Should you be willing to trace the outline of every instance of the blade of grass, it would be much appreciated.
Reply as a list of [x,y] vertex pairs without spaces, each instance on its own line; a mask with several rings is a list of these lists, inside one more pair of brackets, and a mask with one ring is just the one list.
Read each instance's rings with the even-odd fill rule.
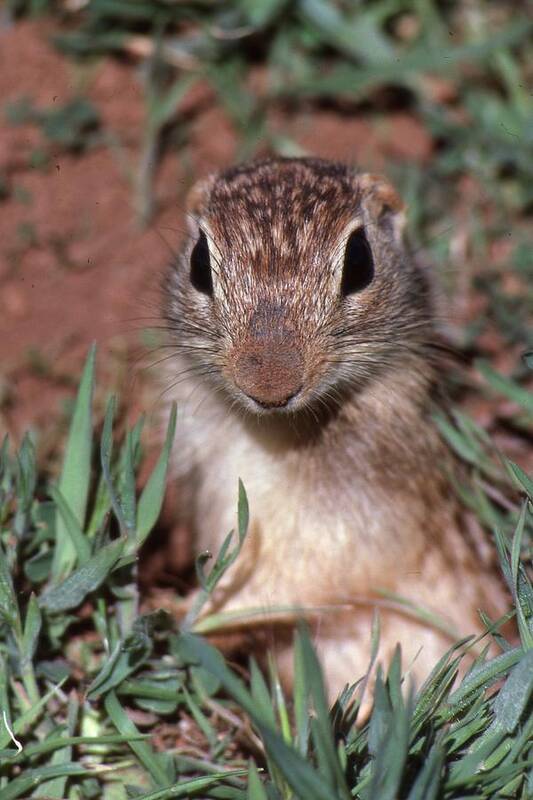
[[269,800],[261,781],[259,775],[255,762],[251,760],[249,765],[248,776],[247,800]]
[[111,501],[112,507],[120,526],[121,532],[124,536],[128,537],[131,532],[128,526],[119,497],[116,490],[111,469],[111,463],[113,446],[112,429],[116,405],[116,399],[112,396],[109,400],[106,411],[101,438],[100,452],[102,471],[103,475]]
[[322,673],[315,650],[313,649],[307,629],[303,625],[299,628],[298,636],[302,641],[302,651],[303,667],[305,671],[305,681],[309,689],[309,693],[316,715],[311,719],[311,729],[318,756],[329,776],[329,783],[334,787],[339,797],[350,799],[350,794],[339,761],[332,735],[328,706]]
[[493,369],[488,362],[481,360],[476,360],[475,365],[478,370],[484,377],[491,387],[525,409],[529,414],[533,414],[533,393],[523,388],[513,380],[502,375]]
[[207,789],[226,779],[243,776],[247,774],[247,770],[242,769],[222,771],[206,777],[194,778],[161,790],[138,796],[136,800],[167,800],[167,798],[182,797],[189,797],[204,789]]
[[46,766],[26,770],[23,775],[10,782],[9,786],[5,787],[1,792],[1,800],[13,800],[21,796],[26,798],[30,796],[31,790],[35,788],[45,781],[53,778],[60,777],[86,776],[91,774],[95,775],[95,769],[82,766],[78,764],[71,763],[58,765]]
[[156,786],[167,788],[173,777],[167,774],[167,770],[162,765],[160,756],[154,752],[147,742],[139,741],[139,732],[124,710],[115,693],[111,691],[106,696],[104,702],[105,708],[110,719],[120,733],[125,736],[132,737],[128,742],[129,746],[141,763],[150,774]]
[[[63,736],[56,738],[51,738],[37,744],[25,746],[22,752],[10,758],[10,763],[19,763],[34,757],[48,753],[67,746],[92,745],[120,744],[127,743],[135,738],[130,735],[112,734],[106,734],[95,736]],[[140,741],[149,738],[149,734],[143,734],[139,733],[136,738]]]
[[[72,419],[58,488],[62,496],[78,522],[79,526],[83,527],[85,519],[91,468],[92,430],[92,404],[96,347],[93,345],[90,350],[82,376]],[[63,518],[58,509],[56,521],[56,535],[51,570],[51,583],[56,584],[70,572],[76,563],[76,550]]]
[[40,606],[50,613],[57,613],[75,608],[81,603],[88,594],[98,588],[105,580],[117,562],[126,544],[125,538],[120,538],[102,548],[83,565],[58,585],[45,589],[40,598]]
[[162,451],[154,469],[142,492],[138,503],[136,532],[138,545],[142,544],[158,519],[161,509],[164,495],[166,479],[171,449],[174,438],[176,423],[176,404],[173,404]]
[[[65,796],[66,785],[68,776],[64,774],[58,775],[42,783],[33,794],[34,797],[47,798],[51,799],[56,798],[59,800]],[[75,730],[79,708],[79,703],[76,692],[72,692],[69,698],[67,714],[67,723],[66,734],[72,736]],[[72,756],[72,746],[66,745],[61,748],[56,749],[52,755],[50,766],[55,765],[68,765],[73,761]]]
[[[14,720],[12,727],[12,731],[16,736],[26,733],[34,723],[43,709],[51,698],[61,687],[67,678],[65,678],[40,698],[38,702],[33,705],[22,714]],[[11,734],[4,730],[0,732],[0,749],[4,749],[12,740]]]
[[76,560],[80,566],[87,562],[91,554],[90,544],[81,527],[76,517],[61,492],[57,487],[51,486],[48,491],[49,495],[54,502],[57,508],[65,529],[75,550]]

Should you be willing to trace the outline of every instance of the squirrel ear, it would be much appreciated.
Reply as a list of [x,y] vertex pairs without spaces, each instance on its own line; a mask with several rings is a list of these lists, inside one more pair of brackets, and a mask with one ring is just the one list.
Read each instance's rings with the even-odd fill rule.
[[366,173],[358,176],[358,185],[362,195],[363,201],[373,219],[390,230],[395,242],[401,242],[405,225],[405,205],[392,185],[384,177],[374,174]]
[[212,187],[215,180],[215,175],[210,175],[205,178],[199,180],[193,184],[186,197],[186,212],[188,219],[189,226],[193,233],[197,233],[200,218],[204,209],[207,196]]

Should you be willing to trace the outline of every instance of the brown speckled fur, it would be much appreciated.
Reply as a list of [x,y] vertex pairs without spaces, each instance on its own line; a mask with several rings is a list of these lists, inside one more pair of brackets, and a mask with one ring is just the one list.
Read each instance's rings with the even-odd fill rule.
[[[215,595],[212,606],[223,610],[264,609],[288,605],[314,610],[316,640],[332,693],[363,674],[368,664],[373,606],[381,607],[381,659],[388,660],[398,640],[417,680],[423,678],[451,641],[445,634],[408,616],[396,603],[384,600],[380,590],[396,593],[441,615],[459,635],[480,631],[477,608],[498,614],[505,600],[498,581],[480,568],[461,527],[459,510],[446,476],[452,462],[430,418],[440,382],[429,275],[411,258],[402,240],[403,210],[395,190],[381,177],[361,174],[346,166],[313,159],[277,159],[237,167],[203,181],[192,190],[189,202],[191,235],[178,262],[170,269],[164,290],[164,314],[172,330],[176,356],[166,376],[179,407],[175,470],[190,494],[189,522],[195,530],[197,548],[217,551],[229,529],[234,528],[238,477],[245,483],[251,508],[250,532],[242,554]],[[367,287],[344,298],[340,291],[345,245],[350,232],[363,225],[375,265],[375,276]],[[189,258],[201,228],[208,239],[214,288],[212,297],[191,286]],[[279,657],[283,670],[290,673],[290,654],[280,638]]]

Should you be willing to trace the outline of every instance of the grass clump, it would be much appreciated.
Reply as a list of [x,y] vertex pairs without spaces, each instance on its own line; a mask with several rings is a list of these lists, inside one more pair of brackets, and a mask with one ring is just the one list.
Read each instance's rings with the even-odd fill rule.
[[[139,462],[142,421],[127,432],[123,446],[115,453],[112,437],[114,400],[109,403],[102,430],[96,481],[92,467],[95,446],[91,407],[94,382],[94,349],[87,360],[74,410],[60,477],[54,485],[42,489],[32,441],[27,436],[14,456],[5,441],[0,456],[0,798],[41,797],[88,800],[92,798],[162,800],[173,797],[327,800],[427,800],[431,798],[529,798],[533,791],[533,590],[523,557],[530,558],[533,484],[517,465],[503,463],[524,496],[517,515],[514,506],[494,517],[500,560],[514,603],[520,639],[505,639],[497,623],[488,622],[498,654],[489,656],[486,647],[459,683],[455,680],[462,660],[476,642],[461,641],[440,660],[423,686],[415,692],[403,676],[399,649],[385,675],[378,666],[373,710],[364,725],[359,717],[369,674],[344,691],[330,711],[316,655],[304,627],[295,636],[295,685],[293,697],[285,697],[272,663],[268,681],[252,659],[246,682],[231,669],[220,652],[193,631],[202,603],[238,552],[246,533],[248,510],[243,486],[239,506],[239,544],[231,552],[229,536],[209,575],[199,560],[199,600],[180,626],[163,613],[141,614],[137,584],[137,553],[156,522],[161,506],[175,422],[173,411],[162,452],[142,492],[137,495],[135,475]],[[471,431],[464,423],[455,433],[467,453]],[[511,384],[484,370],[495,388],[515,392]],[[194,746],[180,734],[180,721],[193,731]],[[373,653],[378,652],[379,624],[373,628]],[[485,443],[477,443],[478,467]],[[521,389],[515,397],[531,404]]]
[[91,103],[86,99],[78,97],[57,108],[38,110],[28,98],[23,98],[19,101],[8,105],[6,109],[6,119],[11,125],[33,124],[37,125],[45,138],[49,143],[79,154],[92,144],[100,124],[98,113]]

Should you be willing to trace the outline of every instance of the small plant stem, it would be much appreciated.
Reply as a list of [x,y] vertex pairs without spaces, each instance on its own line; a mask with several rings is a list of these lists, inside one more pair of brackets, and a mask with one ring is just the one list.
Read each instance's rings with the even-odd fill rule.
[[29,701],[29,706],[33,705],[39,701],[40,695],[35,675],[31,658],[27,657],[26,653],[21,619],[19,610],[17,609],[16,617],[14,621],[13,632],[19,655],[19,669],[23,685]]
[[199,588],[189,609],[182,621],[180,627],[182,631],[187,632],[191,630],[199,616],[203,607],[209,598],[210,593],[207,589]]
[[21,679],[31,705],[34,705],[40,699],[40,695],[34,671],[32,662],[21,663]]
[[121,639],[124,640],[131,633],[134,623],[138,616],[139,610],[138,569],[137,563],[129,567],[129,579],[125,585],[121,586],[120,591],[120,599],[117,601],[116,610],[117,621]]

